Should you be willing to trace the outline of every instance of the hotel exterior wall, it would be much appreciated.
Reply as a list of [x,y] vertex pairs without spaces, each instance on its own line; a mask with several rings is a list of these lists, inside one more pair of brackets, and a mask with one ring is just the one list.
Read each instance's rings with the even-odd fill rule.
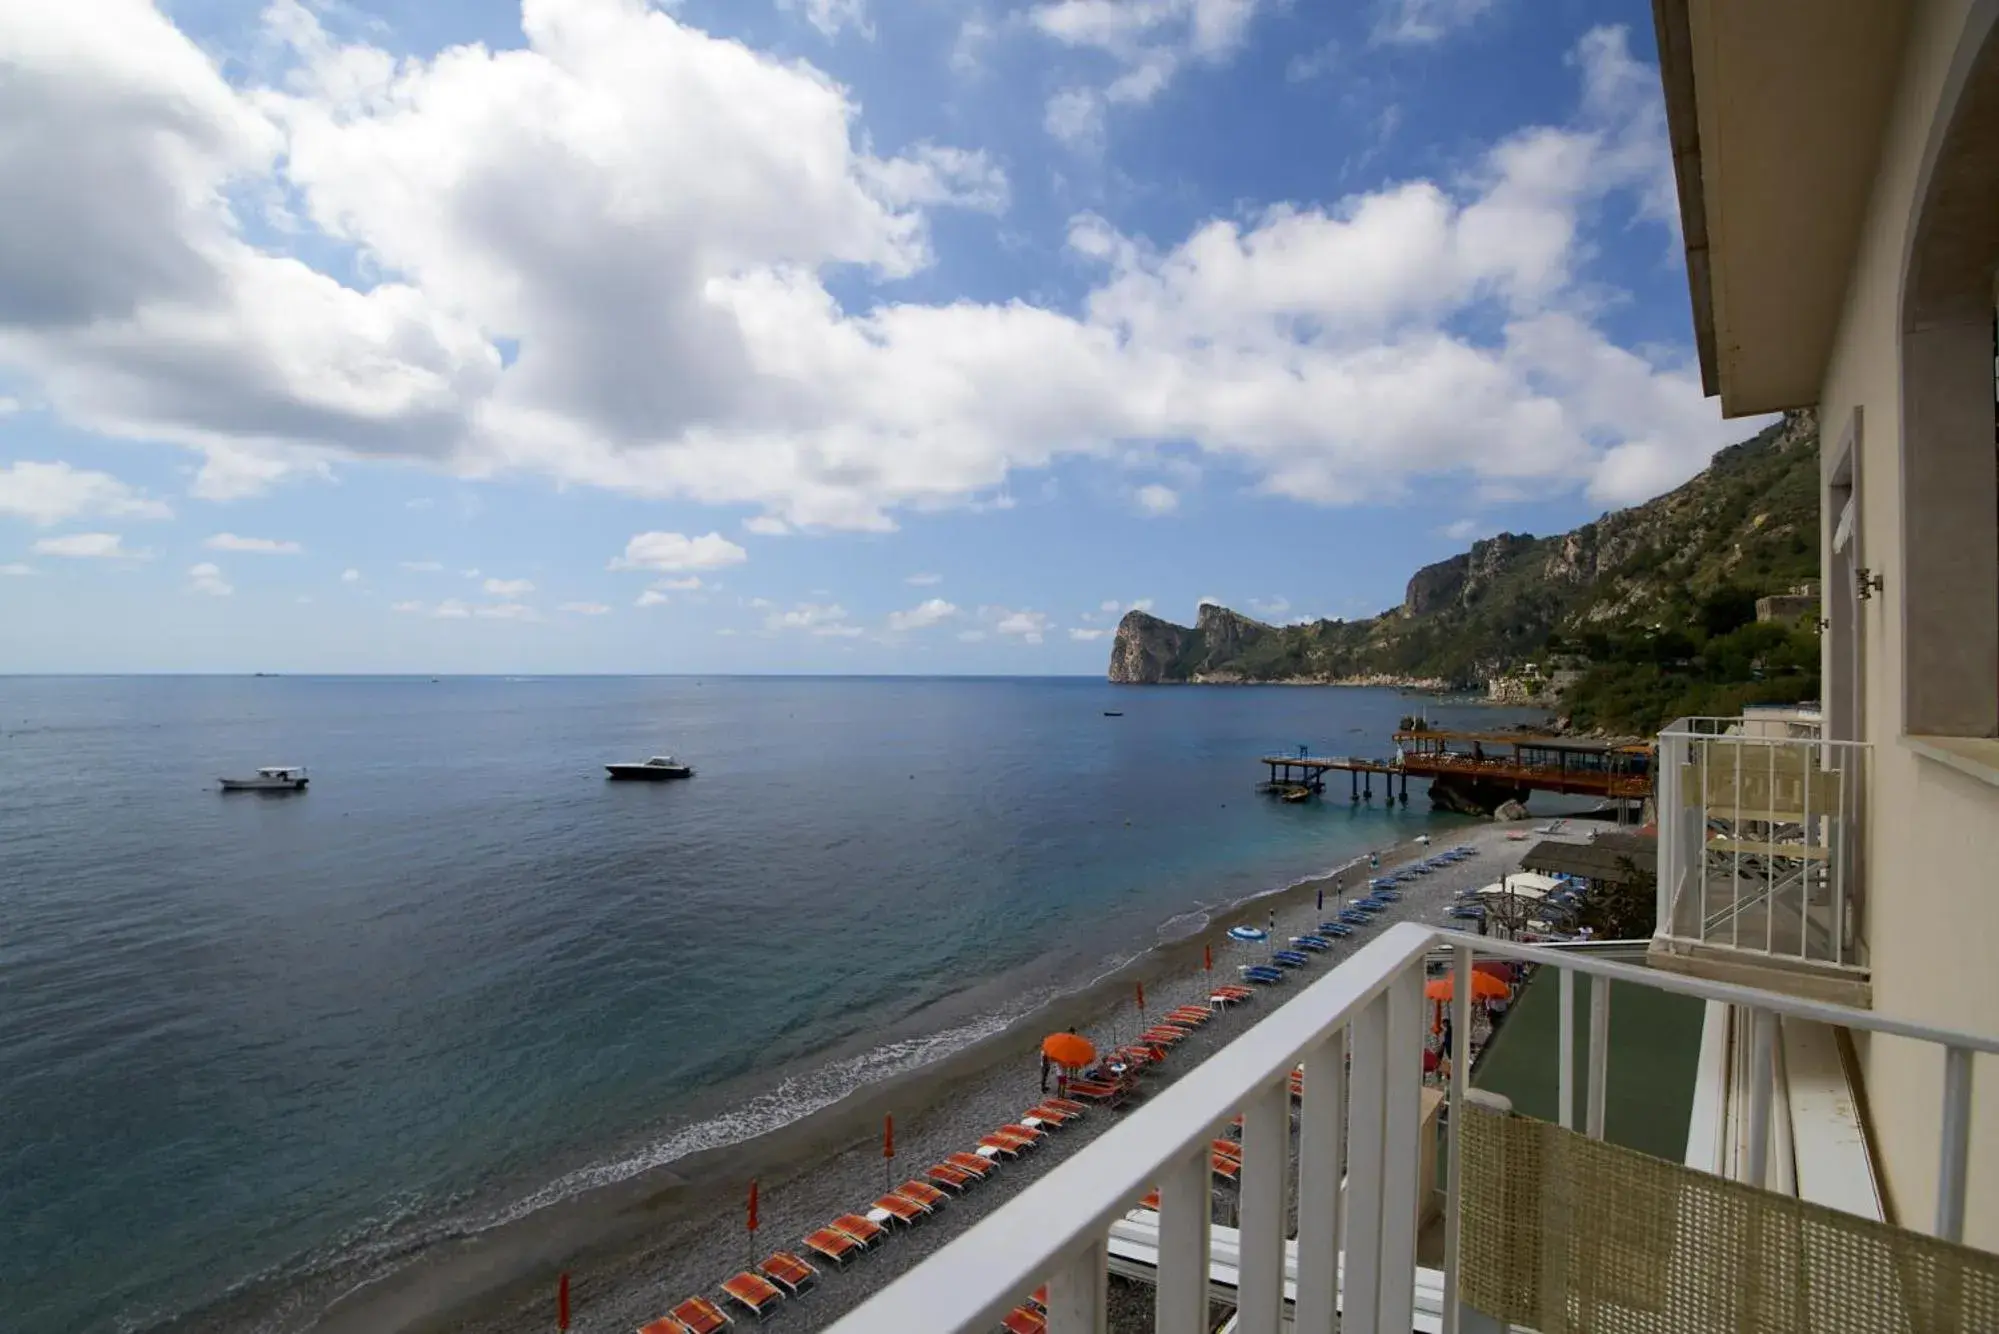
[[[1875,743],[1875,760],[1866,827],[1866,930],[1876,1011],[1986,1032],[1999,1022],[1999,788],[1913,749],[1905,738],[1905,628],[1896,580],[1904,563],[1902,290],[1923,161],[1950,69],[1971,22],[1987,23],[1994,0],[1925,0],[1919,6],[1821,400],[1825,469],[1856,408],[1863,409],[1858,453],[1860,541],[1865,563],[1885,576],[1885,589],[1858,605],[1865,664],[1860,738]],[[1927,1229],[1934,1207],[1942,1060],[1937,1052],[1906,1041],[1879,1037],[1860,1052],[1876,1147],[1897,1222]],[[1999,1060],[1977,1058],[1965,1241],[1999,1251]],[[1831,573],[1833,512],[1822,513],[1822,567]],[[1848,669],[1827,654],[1827,699],[1836,674]],[[1828,583],[1827,598],[1850,596]]]

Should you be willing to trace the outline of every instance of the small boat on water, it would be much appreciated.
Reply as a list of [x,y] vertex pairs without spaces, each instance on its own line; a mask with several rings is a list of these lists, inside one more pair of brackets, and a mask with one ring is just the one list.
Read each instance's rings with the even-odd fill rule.
[[309,781],[306,769],[301,766],[266,766],[258,769],[255,776],[250,778],[234,778],[224,777],[219,780],[221,790],[225,792],[249,791],[256,792],[303,792]]
[[1124,716],[1122,711],[1118,711],[1104,710],[1102,716],[1115,718]]
[[670,756],[653,756],[642,763],[630,763],[610,764],[605,766],[610,779],[619,780],[654,781],[689,778],[695,773],[692,767],[678,761]]

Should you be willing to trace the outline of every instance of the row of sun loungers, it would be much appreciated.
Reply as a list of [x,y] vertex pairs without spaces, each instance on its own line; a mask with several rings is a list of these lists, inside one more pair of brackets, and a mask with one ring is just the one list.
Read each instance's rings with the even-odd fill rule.
[[[875,1200],[867,1213],[845,1213],[804,1237],[801,1245],[822,1263],[842,1265],[887,1240],[894,1225],[913,1226],[937,1211],[958,1194],[997,1171],[999,1161],[1012,1159],[1041,1142],[1049,1131],[1066,1125],[1087,1111],[1085,1103],[1066,1097],[1046,1098],[1014,1122],[980,1139],[980,1152],[954,1152],[926,1171],[927,1180],[909,1180]],[[797,1297],[814,1285],[820,1270],[793,1253],[778,1251],[752,1270],[735,1274],[720,1285],[724,1299],[761,1319],[788,1299]],[[728,1313],[707,1297],[694,1295],[666,1315],[639,1328],[639,1334],[713,1334],[733,1323]],[[1034,1303],[1015,1310],[1006,1328],[1028,1334],[1046,1326],[1039,1292]]]
[[[954,1152],[927,1169],[922,1180],[909,1180],[874,1201],[867,1214],[845,1213],[802,1239],[802,1247],[822,1262],[841,1266],[887,1240],[894,1225],[912,1227],[982,1180],[1085,1113],[1091,1103],[1117,1105],[1130,1092],[1139,1070],[1158,1061],[1212,1016],[1213,1009],[1242,1002],[1254,994],[1250,987],[1230,985],[1214,988],[1208,1006],[1186,1004],[1168,1011],[1132,1044],[1111,1054],[1124,1073],[1112,1077],[1108,1068],[1067,1080],[1065,1096],[1046,1098],[1014,1122],[980,1138],[978,1152]],[[820,1270],[791,1252],[776,1252],[753,1269],[733,1275],[720,1285],[724,1299],[762,1319],[785,1301],[799,1297],[816,1283]],[[733,1323],[729,1314],[709,1298],[694,1295],[666,1315],[639,1328],[638,1334],[713,1334]],[[1003,1327],[1012,1334],[1042,1334],[1046,1327],[1045,1287],[1005,1317]],[[1233,1181],[1241,1172],[1241,1147],[1235,1140],[1216,1139],[1210,1161],[1215,1172]],[[1147,1207],[1158,1208],[1154,1191]]]

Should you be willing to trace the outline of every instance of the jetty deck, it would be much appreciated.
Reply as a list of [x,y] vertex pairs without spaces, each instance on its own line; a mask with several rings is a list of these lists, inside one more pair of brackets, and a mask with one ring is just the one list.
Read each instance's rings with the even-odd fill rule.
[[1269,768],[1269,779],[1260,789],[1285,794],[1298,790],[1323,793],[1328,773],[1348,772],[1355,801],[1373,798],[1373,778],[1380,775],[1385,799],[1407,801],[1407,780],[1457,779],[1472,784],[1611,799],[1641,799],[1651,794],[1653,761],[1651,745],[1640,741],[1586,740],[1527,734],[1419,730],[1394,733],[1397,755],[1388,759],[1345,756],[1265,755],[1259,760]]

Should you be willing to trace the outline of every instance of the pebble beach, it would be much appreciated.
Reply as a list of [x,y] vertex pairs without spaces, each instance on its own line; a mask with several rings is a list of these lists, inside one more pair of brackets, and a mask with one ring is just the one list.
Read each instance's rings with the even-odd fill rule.
[[[1275,926],[1279,938],[1312,931],[1336,906],[1335,877],[1351,897],[1369,878],[1433,850],[1411,843],[1380,852],[1381,872],[1359,863],[1236,906],[1194,938],[1152,951],[1111,977],[1056,1001],[1014,1028],[922,1070],[868,1089],[780,1131],[687,1160],[432,1256],[335,1305],[319,1328],[343,1333],[397,1328],[465,1334],[499,1334],[554,1326],[558,1273],[571,1273],[572,1329],[588,1334],[629,1333],[696,1293],[720,1302],[719,1283],[776,1250],[804,1253],[799,1238],[845,1212],[866,1212],[875,1197],[1022,1114],[1040,1100],[1038,1045],[1043,1034],[1073,1026],[1103,1050],[1133,1039],[1145,1024],[1136,1004],[1136,984],[1144,983],[1147,1015],[1206,1001],[1215,984],[1237,981],[1237,966],[1267,954],[1270,945],[1237,945],[1224,934],[1231,925]],[[825,1328],[1094,1140],[1124,1113],[1095,1108],[913,1227],[903,1227],[843,1268],[824,1263],[816,1288],[780,1304],[767,1320],[772,1327],[803,1332]],[[1491,882],[1517,866],[1527,822],[1470,827],[1436,843],[1471,845],[1477,854],[1406,885],[1401,900],[1279,986],[1258,988],[1253,1000],[1218,1012],[1147,1075],[1132,1106],[1187,1072],[1392,923],[1409,920],[1441,925],[1456,891]],[[1113,1328],[1150,1329],[1151,1291],[1112,1284]],[[745,1228],[747,1185],[760,1182],[759,1229],[753,1238]],[[895,1117],[895,1159],[883,1158],[882,1119]],[[1226,1218],[1233,1186],[1217,1185],[1217,1218]]]

